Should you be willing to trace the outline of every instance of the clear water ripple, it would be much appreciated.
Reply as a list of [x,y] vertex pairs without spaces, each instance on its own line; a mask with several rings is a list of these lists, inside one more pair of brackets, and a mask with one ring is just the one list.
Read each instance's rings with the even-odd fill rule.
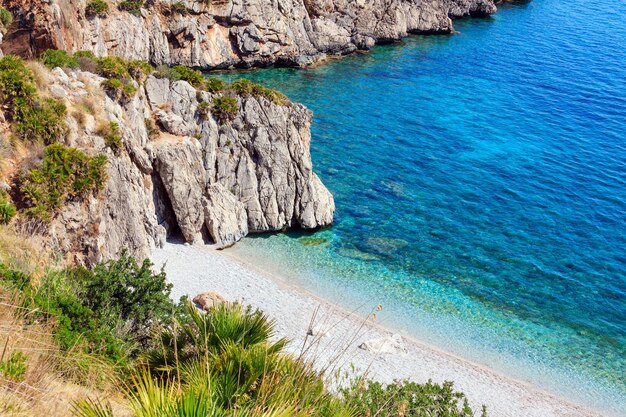
[[382,319],[392,326],[406,329],[420,338],[616,415],[626,415],[626,126],[626,4],[621,0],[599,2],[536,0],[530,3],[506,5],[492,19],[457,21],[457,36],[409,37],[401,45],[377,47],[370,54],[353,56],[310,70],[272,69],[223,76],[231,79],[243,76],[279,89],[314,111],[312,152],[315,169],[334,194],[338,206],[334,227],[311,235],[295,233],[249,238],[233,249],[297,280],[300,284],[348,306],[386,304]]

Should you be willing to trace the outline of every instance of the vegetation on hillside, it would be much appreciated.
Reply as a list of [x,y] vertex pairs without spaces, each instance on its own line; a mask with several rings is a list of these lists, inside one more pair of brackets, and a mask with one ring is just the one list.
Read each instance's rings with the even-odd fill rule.
[[43,98],[39,96],[33,73],[20,58],[12,56],[6,56],[0,59],[0,102],[5,108],[4,114],[11,123],[15,133],[20,139],[30,142],[49,144],[56,142],[68,129],[64,119],[66,112],[65,104],[50,98]]
[[85,9],[85,13],[87,17],[104,17],[108,14],[109,8],[108,4],[103,0],[91,0],[87,5]]
[[[66,105],[39,91],[36,71],[19,58],[7,56],[0,59],[0,103],[14,138],[12,144],[31,146],[31,156],[12,176],[13,182],[10,194],[0,190],[0,319],[0,344],[0,414],[10,416],[36,415],[67,416],[70,409],[74,416],[200,417],[215,416],[417,416],[473,417],[462,394],[454,391],[451,384],[417,384],[406,380],[386,386],[360,378],[338,391],[333,375],[326,375],[304,359],[285,352],[287,341],[275,337],[274,323],[261,312],[240,304],[221,304],[204,313],[185,300],[174,304],[164,272],[156,270],[149,261],[138,262],[127,253],[89,269],[61,263],[57,255],[43,251],[41,242],[29,229],[28,220],[45,223],[60,212],[66,203],[83,201],[100,193],[106,181],[106,156],[61,144],[68,130]],[[284,106],[289,103],[285,96],[242,79],[229,84],[186,67],[154,68],[147,63],[111,57],[98,58],[89,52],[68,53],[48,50],[42,55],[40,67],[79,68],[97,73],[106,78],[102,86],[112,98],[122,101],[133,99],[139,85],[152,73],[175,81],[183,80],[212,95],[199,92],[199,113],[203,118],[212,115],[223,123],[237,114],[239,103],[236,96],[254,95]],[[115,154],[125,148],[119,124],[108,121],[94,130]],[[141,8],[143,1],[125,1],[118,5],[132,12]],[[84,103],[84,111],[95,114],[94,104]],[[144,121],[151,132],[157,129],[150,118]],[[83,112],[79,106],[72,105],[71,112]],[[26,222],[15,222],[16,215]]]
[[[37,145],[32,150],[39,150],[40,156],[33,159],[12,178],[16,185],[9,195],[0,195],[0,223],[6,223],[15,217],[34,218],[45,222],[51,219],[66,202],[83,200],[90,195],[97,195],[104,183],[106,158],[102,155],[94,155],[58,144],[69,131],[67,122],[68,110],[64,102],[49,97],[49,93],[39,91],[43,69],[14,56],[0,57],[0,100],[5,118],[9,122],[14,138],[11,142],[5,139],[0,144],[0,169],[4,163],[2,159],[6,149],[20,143]],[[289,101],[284,95],[244,79],[229,84],[215,77],[206,77],[199,71],[182,66],[155,68],[143,61],[128,61],[118,57],[97,57],[90,51],[80,51],[73,54],[58,50],[47,50],[40,57],[41,62],[48,70],[58,67],[71,69],[76,68],[98,74],[103,77],[102,88],[113,99],[125,103],[134,97],[140,84],[151,74],[174,81],[182,80],[188,82],[198,90],[198,115],[202,118],[213,117],[220,123],[227,122],[235,117],[239,109],[238,96],[252,95],[266,99],[280,105],[290,105]],[[123,150],[123,140],[119,124],[99,119],[96,133],[102,137],[106,145],[117,155]],[[73,104],[70,115],[83,127],[86,119],[85,112],[95,116],[97,107],[83,100],[86,104]],[[146,118],[146,127],[152,137],[158,135],[159,129],[151,119]],[[203,91],[210,92],[212,96],[202,95]]]
[[67,200],[82,199],[92,193],[96,193],[103,187],[106,177],[105,167],[106,159],[105,155],[90,156],[77,149],[58,144],[54,144],[45,148],[44,155],[40,165],[17,177],[18,193],[23,205],[23,211],[26,216],[37,218],[41,220],[49,220],[52,214],[61,207]]
[[[390,385],[359,379],[339,390],[333,389],[332,379],[304,359],[284,352],[287,340],[275,338],[274,323],[261,312],[237,303],[216,305],[204,313],[185,300],[176,305],[170,298],[170,288],[163,271],[156,271],[149,261],[138,263],[126,253],[118,259],[96,265],[93,269],[22,263],[23,254],[11,239],[21,239],[4,226],[0,238],[0,297],[9,308],[0,307],[0,315],[17,325],[10,335],[0,327],[0,337],[5,345],[0,365],[0,413],[11,416],[32,415],[27,410],[41,410],[49,399],[36,389],[53,377],[56,387],[65,386],[64,395],[71,399],[72,415],[83,417],[106,416],[166,417],[247,416],[263,417],[278,416],[361,416],[474,417],[462,393],[454,391],[451,383],[440,384],[399,381]],[[27,391],[13,390],[17,383],[34,388]],[[46,350],[28,348],[34,339]],[[66,415],[67,408],[49,415]],[[30,256],[36,258],[36,252],[30,249]]]
[[13,16],[11,12],[5,8],[4,7],[0,7],[0,32],[3,32],[13,21]]

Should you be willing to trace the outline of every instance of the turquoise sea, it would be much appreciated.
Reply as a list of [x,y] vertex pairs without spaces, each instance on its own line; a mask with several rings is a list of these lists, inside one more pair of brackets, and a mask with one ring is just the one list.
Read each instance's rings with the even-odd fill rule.
[[384,305],[381,321],[433,344],[613,415],[626,415],[626,4],[623,0],[587,1],[538,0],[504,5],[493,18],[457,20],[455,36],[410,36],[400,44],[375,47],[370,53],[350,56],[313,69],[270,69],[222,75],[230,79],[245,77],[280,90],[314,111],[312,151],[314,168],[335,196],[337,207],[335,226],[313,234],[293,233],[249,237],[232,250],[283,274],[295,283],[353,309]]

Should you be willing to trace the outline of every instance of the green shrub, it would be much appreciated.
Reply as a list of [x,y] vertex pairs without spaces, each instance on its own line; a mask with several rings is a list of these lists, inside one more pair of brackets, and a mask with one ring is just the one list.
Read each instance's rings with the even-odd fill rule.
[[15,215],[17,210],[15,206],[8,200],[8,195],[4,190],[0,190],[0,224],[8,224]]
[[106,78],[111,78],[124,79],[130,77],[127,67],[126,61],[121,58],[114,56],[108,56],[97,59],[98,69],[98,74]]
[[124,0],[118,6],[120,10],[127,11],[132,14],[136,15],[140,15],[144,2],[144,0]]
[[207,91],[213,93],[215,93],[225,91],[228,87],[227,83],[218,78],[214,77],[208,77],[205,81],[205,86]]
[[0,7],[0,22],[1,26],[5,27],[5,28],[9,26],[13,21],[13,16],[11,12],[5,8],[4,7]]
[[231,87],[237,94],[242,95],[247,95],[252,94],[253,88],[255,84],[250,81],[251,80],[243,79],[238,79],[231,84]]
[[23,60],[18,57],[8,55],[0,59],[0,99],[8,108],[6,112],[11,120],[16,112],[22,109],[29,107],[35,100],[37,96],[37,91],[32,71],[26,67]]
[[174,67],[160,66],[157,69],[155,75],[158,78],[167,78],[173,81],[177,81],[181,80],[186,81],[193,86],[197,88],[200,88],[204,86],[204,77],[201,71],[195,70],[185,66],[179,65]]
[[95,17],[97,16],[104,17],[108,14],[109,8],[108,4],[103,0],[91,0],[87,5],[85,10],[85,14],[89,17]]
[[94,53],[90,51],[77,51],[73,56],[76,60],[78,66],[81,70],[94,73],[98,73],[98,68],[97,59]]
[[111,98],[115,100],[121,100],[128,101],[134,96],[137,91],[137,89],[130,80],[122,80],[115,78],[104,80],[101,85]]
[[[5,113],[13,124],[16,133],[19,138],[33,142],[48,144],[55,142],[67,132],[67,125],[65,121],[66,107],[62,102],[51,99],[39,99],[32,71],[26,67],[22,59],[12,56],[5,56],[0,61],[0,100],[6,107]],[[54,51],[47,54],[50,63],[57,62],[59,55]]]
[[211,105],[207,102],[200,102],[198,105],[198,112],[203,119],[207,118],[208,115],[211,109]]
[[155,328],[170,324],[175,307],[169,297],[171,285],[166,282],[164,271],[154,272],[148,259],[139,264],[124,251],[119,259],[96,265],[92,270],[77,267],[60,271],[50,271],[33,286],[34,280],[19,271],[13,271],[0,263],[0,284],[22,295],[21,299],[26,313],[26,319],[30,321],[46,321],[54,324],[53,336],[63,351],[77,349],[92,354],[96,354],[119,365],[125,365],[142,350],[150,345]]
[[147,63],[140,61],[127,61],[118,57],[110,56],[97,59],[97,72],[108,80],[103,81],[102,86],[112,99],[119,100],[130,100],[136,93],[137,89],[132,80],[135,79],[139,82],[143,81],[153,70],[152,66]]
[[143,80],[153,72],[154,72],[154,68],[148,63],[144,61],[134,60],[127,62],[127,70],[131,77],[139,82],[143,81]]
[[74,58],[87,58],[95,61],[97,58],[95,54],[91,51],[87,50],[82,50],[74,53]]
[[105,145],[112,149],[116,155],[122,147],[122,139],[118,123],[114,122],[110,122],[107,131],[104,136]]
[[[419,417],[429,416],[438,417],[474,417],[473,413],[464,394],[454,390],[452,382],[445,382],[441,385],[429,381],[423,385],[410,381],[396,381],[392,384],[384,385],[375,381],[365,381],[358,379],[351,387],[342,389],[341,392],[344,398],[356,411],[358,415],[369,415]],[[484,406],[481,417],[487,416]]]
[[202,73],[198,70],[194,70],[185,66],[179,66],[174,66],[173,70],[176,75],[178,79],[186,81],[193,86],[197,88],[203,86],[204,81],[204,77]]
[[100,325],[116,331],[116,336],[128,342],[137,343],[141,346],[146,347],[149,341],[153,326],[158,326],[169,323],[176,307],[169,297],[172,285],[167,283],[164,271],[154,272],[150,260],[145,260],[139,265],[132,256],[124,252],[118,260],[98,264],[92,271],[83,269],[79,274],[74,273],[74,277],[81,276],[81,283],[84,287],[82,298],[85,305],[97,313]]
[[40,168],[35,168],[19,177],[18,185],[19,191],[26,207],[25,215],[47,221],[55,211],[66,201],[70,199],[81,199],[88,195],[101,189],[104,185],[106,177],[105,167],[107,158],[103,155],[91,157],[79,150],[58,144],[47,146],[44,152],[44,157]]
[[78,67],[78,63],[76,58],[65,51],[52,49],[48,49],[41,55],[41,60],[44,65],[50,69],[57,67],[66,68],[74,68]]
[[258,97],[263,97],[278,105],[289,105],[290,101],[286,96],[279,92],[254,83],[246,79],[240,79],[235,81],[231,84],[231,88],[239,95],[252,95]]
[[223,121],[231,119],[235,116],[238,110],[238,104],[236,99],[232,97],[228,96],[223,96],[214,98],[213,103],[213,112],[219,121]]
[[61,137],[67,133],[68,128],[65,120],[66,112],[66,107],[63,102],[48,98],[43,100],[38,100],[31,106],[20,106],[14,117],[16,122],[15,129],[18,136],[26,141],[43,143],[47,145],[57,142]]
[[0,375],[2,379],[9,380],[15,382],[21,382],[25,379],[25,375],[27,368],[27,357],[23,352],[19,351],[13,351],[11,355],[7,360],[0,362]]
[[164,329],[160,335],[161,343],[147,353],[146,358],[151,369],[158,371],[172,371],[175,364],[182,367],[186,365],[190,365],[205,357],[226,353],[229,345],[237,345],[247,350],[261,345],[265,347],[268,352],[277,352],[284,347],[286,341],[282,339],[270,345],[269,340],[274,334],[274,323],[268,319],[262,312],[244,307],[238,304],[230,305],[222,304],[209,309],[206,313],[201,312],[189,302],[185,307],[182,320],[178,320],[175,328]]

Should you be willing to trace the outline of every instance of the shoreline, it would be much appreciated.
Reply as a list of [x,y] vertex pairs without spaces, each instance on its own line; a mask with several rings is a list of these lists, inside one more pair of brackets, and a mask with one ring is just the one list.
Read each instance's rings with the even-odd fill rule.
[[[244,302],[262,310],[276,322],[277,337],[287,337],[290,341],[287,350],[298,355],[304,350],[306,356],[331,374],[338,370],[353,370],[357,375],[367,371],[368,377],[387,383],[395,379],[409,378],[421,383],[431,379],[435,382],[453,381],[456,389],[465,393],[473,410],[478,414],[482,404],[486,405],[489,416],[516,417],[588,417],[610,416],[598,410],[594,410],[553,393],[480,364],[428,344],[409,334],[396,332],[371,320],[367,313],[358,309],[350,311],[249,262],[228,251],[217,251],[209,246],[194,246],[166,243],[164,248],[154,250],[151,259],[158,268],[165,264],[168,279],[173,285],[172,297],[176,300],[183,294],[193,298],[196,294],[207,291],[216,291],[229,300]],[[359,348],[361,343],[388,338],[394,334],[400,334],[403,343],[389,352],[369,351]],[[371,306],[372,313],[377,306]],[[384,350],[391,346],[387,343]]]

